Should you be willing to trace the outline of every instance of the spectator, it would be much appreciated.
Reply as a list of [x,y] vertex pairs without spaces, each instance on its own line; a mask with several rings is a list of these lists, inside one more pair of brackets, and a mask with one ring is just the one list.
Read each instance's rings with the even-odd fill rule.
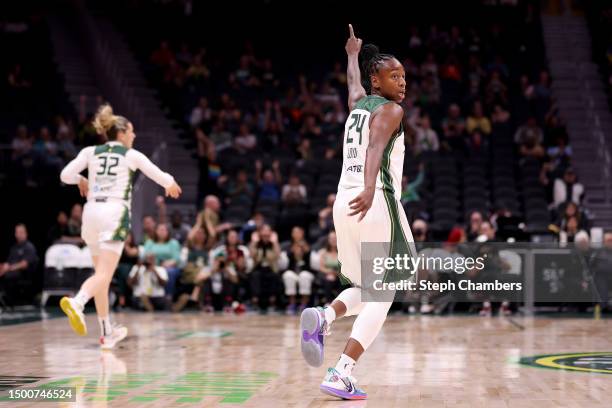
[[210,276],[204,283],[204,289],[205,303],[209,311],[212,308],[217,311],[223,308],[227,311],[230,311],[233,298],[232,295],[235,291],[235,286],[238,282],[238,277],[236,272],[228,262],[224,252],[217,252],[213,261]]
[[486,102],[489,106],[494,104],[505,103],[508,101],[507,95],[507,87],[503,82],[499,72],[497,71],[493,71],[490,78],[489,82],[486,87]]
[[277,235],[268,224],[264,224],[258,232],[251,235],[251,241],[249,250],[253,257],[254,264],[254,268],[250,275],[252,306],[255,308],[261,306],[259,302],[263,296],[268,297],[270,309],[274,307],[279,288],[280,280],[278,273],[278,262],[280,255],[280,249]]
[[341,272],[338,257],[337,240],[335,231],[330,231],[328,235],[328,239],[325,247],[319,251],[319,255],[320,263],[319,268],[321,275],[321,284],[324,292],[322,301],[326,306],[336,297],[340,284],[339,276]]
[[203,228],[198,228],[194,233],[193,237],[183,250],[182,257],[185,264],[178,282],[176,292],[177,301],[172,307],[172,312],[179,312],[190,302],[194,304],[198,303],[202,285],[204,281],[210,277],[209,255],[208,250],[206,232]]
[[510,119],[510,113],[505,109],[503,105],[499,104],[495,104],[493,111],[491,115],[491,119],[493,124],[494,125],[498,124],[499,125],[507,123]]
[[573,202],[579,206],[581,204],[584,193],[584,188],[582,184],[578,182],[576,175],[571,167],[566,169],[562,179],[556,179],[554,183],[553,194],[553,202],[554,208],[560,208],[561,205],[569,202]]
[[142,242],[143,244],[150,240],[154,240],[157,224],[153,216],[149,215],[145,215],[142,221],[143,229],[143,233]]
[[305,238],[305,232],[303,228],[299,226],[294,226],[291,230],[291,238],[289,242],[286,242],[281,245],[281,250],[286,252],[290,251],[292,246],[297,244],[301,247],[304,253],[310,253],[310,246]]
[[580,230],[589,230],[589,223],[586,215],[581,212],[577,204],[573,202],[570,202],[566,204],[562,214],[557,221],[557,225],[561,230],[565,230],[568,222],[570,218],[576,218],[577,224],[577,228]]
[[496,231],[491,222],[487,221],[483,221],[480,225],[479,234],[477,238],[476,237],[476,242],[481,242],[479,243],[485,242],[496,241]]
[[169,230],[171,238],[176,239],[182,246],[186,241],[191,229],[190,225],[184,222],[182,213],[178,210],[174,210],[171,215],[169,223],[167,220],[167,207],[163,196],[157,196],[156,203],[158,208],[159,222],[166,224]]
[[162,41],[157,49],[153,53],[151,57],[151,62],[159,66],[164,67],[168,66],[174,59],[174,54],[170,48],[168,41]]
[[305,251],[305,247],[309,249],[308,244],[304,245],[297,242],[293,242],[289,252],[289,268],[283,273],[282,277],[285,289],[285,294],[289,300],[289,304],[287,308],[288,314],[296,314],[296,296],[298,292],[301,297],[301,302],[297,312],[301,313],[306,307],[312,292],[312,285],[314,280],[314,276],[310,269],[310,251]]
[[[415,219],[412,225],[412,231],[415,242],[426,242],[428,239],[428,225],[424,220],[420,219]],[[417,247],[417,250],[421,249]]]
[[[68,216],[64,211],[60,211],[57,216],[56,222],[49,231],[48,236],[48,245],[60,242],[68,242],[74,238],[69,236],[68,223]],[[78,244],[78,241],[73,243]]]
[[242,124],[239,131],[238,135],[234,138],[234,146],[239,153],[242,154],[252,151],[256,148],[257,143],[257,139],[253,133],[252,133],[247,125]]
[[471,211],[469,218],[469,225],[467,229],[467,237],[469,241],[475,241],[480,234],[481,226],[483,222],[483,214],[478,211]]
[[302,161],[304,161],[312,159],[312,156],[311,143],[310,139],[304,138],[300,141],[300,142],[296,150],[297,157]]
[[296,174],[292,174],[289,178],[288,184],[284,185],[282,191],[282,200],[285,205],[290,207],[295,206],[306,203],[307,195],[307,191],[305,186],[301,183],[299,178]]
[[210,126],[213,116],[213,112],[209,105],[208,99],[205,97],[201,97],[198,102],[198,105],[195,106],[192,111],[189,118],[189,122],[192,128],[197,128],[201,126]]
[[130,230],[126,238],[123,250],[116,272],[116,285],[118,292],[118,305],[121,309],[126,306],[126,301],[129,294],[129,288],[128,281],[130,273],[134,267],[139,263],[139,249],[136,243],[132,232]]
[[447,117],[444,118],[442,122],[442,127],[444,139],[449,146],[450,149],[456,151],[462,151],[464,146],[463,141],[463,134],[465,130],[465,121],[461,114],[460,107],[454,103],[449,106]]
[[254,193],[254,189],[248,178],[247,172],[243,169],[240,169],[237,173],[235,180],[231,180],[228,184],[225,192],[226,198],[226,203],[230,204],[235,201],[238,202],[244,202],[251,203],[253,199]]
[[555,146],[548,147],[547,154],[550,159],[552,166],[552,171],[553,171],[559,174],[563,174],[565,170],[570,166],[572,154],[572,150],[571,146],[568,146],[566,137],[562,136],[557,137]]
[[543,141],[543,132],[537,124],[535,117],[530,117],[524,125],[518,128],[515,134],[514,138],[515,142],[519,145],[524,145],[530,142],[534,144],[541,145]]
[[154,239],[146,241],[144,245],[144,253],[155,255],[156,264],[163,267],[167,271],[165,294],[168,298],[174,296],[176,281],[180,273],[179,265],[181,260],[181,247],[177,240],[171,238],[169,232],[167,225],[161,223],[156,226]]
[[470,134],[476,131],[480,131],[483,135],[488,136],[491,132],[491,123],[488,118],[484,116],[481,102],[478,101],[474,102],[472,114],[468,117],[467,122],[466,128],[468,133]]
[[[236,272],[237,278],[237,286],[235,286],[235,291],[230,295],[235,299],[244,299],[249,291],[248,273],[253,269],[253,261],[250,255],[249,250],[246,246],[241,244],[240,236],[236,230],[230,230],[227,234],[225,244],[218,247],[212,250],[213,259],[216,253],[220,252],[224,253],[229,267]],[[240,311],[242,311],[242,306],[239,305]],[[262,220],[260,225],[264,225]]]
[[260,160],[255,161],[256,173],[256,180],[259,187],[259,199],[278,201],[280,200],[280,192],[279,188],[282,178],[280,172],[280,164],[278,160],[274,160],[272,164],[272,169],[266,169],[263,173],[263,178],[262,175],[262,164]]
[[152,312],[156,309],[161,310],[165,310],[167,304],[165,296],[165,287],[168,281],[168,277],[166,269],[160,266],[156,266],[156,255],[151,253],[145,255],[144,263],[135,265],[130,272],[128,280],[128,284],[132,289],[134,299],[133,302],[138,308],[146,310],[148,312]]
[[68,237],[70,237],[72,243],[79,244],[84,243],[81,237],[82,215],[82,205],[77,203],[72,206],[70,213],[70,217],[67,224],[68,228]]
[[431,127],[429,116],[425,115],[422,115],[420,121],[420,126],[416,130],[416,148],[415,146],[417,152],[430,152],[428,151],[437,152],[439,149],[439,140],[436,132]]
[[526,141],[520,146],[519,150],[521,155],[526,158],[530,158],[538,160],[542,159],[544,157],[545,153],[544,149],[540,143],[538,143],[534,135],[528,135],[524,140]]
[[28,240],[28,233],[25,224],[17,224],[14,231],[16,243],[11,246],[6,263],[0,263],[0,289],[11,289],[6,293],[10,304],[18,300],[24,300],[19,298],[18,285],[22,286],[19,290],[30,288],[34,281],[35,273],[37,270],[39,259],[36,249],[32,243]]
[[321,236],[322,235],[327,235],[333,227],[333,207],[336,199],[336,195],[332,193],[327,196],[326,202],[326,206],[319,210],[318,215],[318,223]]
[[199,228],[203,228],[206,230],[210,245],[217,243],[218,235],[231,228],[231,224],[227,223],[221,223],[219,214],[221,205],[220,200],[214,195],[205,196],[203,210],[197,215],[196,222],[190,235]]

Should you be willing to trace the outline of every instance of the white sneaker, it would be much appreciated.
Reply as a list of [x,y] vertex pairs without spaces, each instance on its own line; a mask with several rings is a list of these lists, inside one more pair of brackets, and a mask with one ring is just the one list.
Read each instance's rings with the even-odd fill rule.
[[109,350],[114,348],[116,344],[126,338],[128,334],[128,330],[125,326],[119,325],[115,325],[111,334],[107,336],[100,336],[100,346],[102,350]]
[[346,377],[342,377],[339,372],[332,368],[328,368],[327,374],[320,386],[320,389],[323,393],[346,400],[363,400],[367,398],[367,393],[358,387],[355,378],[351,376]]

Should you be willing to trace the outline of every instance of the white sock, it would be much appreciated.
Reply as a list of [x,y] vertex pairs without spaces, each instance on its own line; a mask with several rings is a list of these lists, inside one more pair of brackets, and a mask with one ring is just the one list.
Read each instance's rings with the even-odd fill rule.
[[92,297],[90,294],[85,291],[85,290],[81,289],[73,299],[80,307],[81,305],[81,309],[85,309],[84,308],[87,303]]
[[356,363],[354,359],[345,354],[342,354],[335,368],[335,370],[339,372],[342,377],[346,377],[351,375],[353,369]]
[[100,328],[101,337],[102,336],[109,336],[112,332],[113,331],[109,315],[105,317],[98,317]]
[[334,321],[336,317],[336,313],[334,309],[330,306],[324,308],[324,312],[325,318],[326,321],[328,326]]

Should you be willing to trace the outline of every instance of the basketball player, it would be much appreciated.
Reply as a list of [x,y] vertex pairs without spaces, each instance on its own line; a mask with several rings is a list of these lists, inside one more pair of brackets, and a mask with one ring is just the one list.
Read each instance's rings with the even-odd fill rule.
[[[362,40],[354,36],[353,27],[349,24],[350,35],[345,48],[348,55],[347,77],[349,92],[349,114],[345,127],[343,146],[343,166],[333,213],[338,243],[338,256],[341,263],[341,279],[354,286],[345,290],[326,308],[309,308],[304,310],[301,316],[301,347],[303,355],[308,364],[317,367],[323,363],[323,336],[329,334],[330,326],[334,320],[344,316],[358,315],[354,323],[350,337],[335,368],[329,368],[320,388],[324,393],[344,399],[365,399],[368,395],[357,387],[352,371],[358,359],[371,344],[381,329],[392,302],[361,302],[361,242],[387,242],[391,244],[391,252],[398,253],[414,248],[413,239],[404,211],[400,204],[401,184],[404,154],[403,110],[398,104],[404,99],[406,83],[404,69],[401,63],[391,55],[379,53],[375,46],[367,45],[362,48]],[[361,56],[364,79],[362,86],[358,56]]]
[[[100,343],[102,349],[111,349],[127,336],[127,328],[120,326],[113,326],[110,321],[108,295],[110,283],[123,249],[124,243],[130,228],[130,212],[132,183],[135,172],[139,170],[164,188],[167,196],[177,198],[181,193],[181,189],[172,176],[162,171],[141,153],[132,148],[135,137],[133,126],[125,117],[114,115],[110,105],[102,105],[99,109],[93,123],[97,132],[109,141],[102,145],[86,147],[63,170],[60,176],[63,183],[78,185],[81,195],[88,197],[83,214],[82,237],[91,251],[95,273],[85,281],[74,298],[65,297],[61,299],[60,306],[69,319],[72,329],[79,335],[87,335],[87,329],[83,311],[85,304],[94,297],[101,332]],[[88,168],[88,178],[83,177],[79,173]]]

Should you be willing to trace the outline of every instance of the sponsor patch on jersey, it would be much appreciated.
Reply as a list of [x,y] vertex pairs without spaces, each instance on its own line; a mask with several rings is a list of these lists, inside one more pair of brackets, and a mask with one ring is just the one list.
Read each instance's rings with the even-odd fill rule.
[[349,172],[354,172],[361,173],[363,170],[363,165],[351,165],[353,166],[349,166],[346,170]]

